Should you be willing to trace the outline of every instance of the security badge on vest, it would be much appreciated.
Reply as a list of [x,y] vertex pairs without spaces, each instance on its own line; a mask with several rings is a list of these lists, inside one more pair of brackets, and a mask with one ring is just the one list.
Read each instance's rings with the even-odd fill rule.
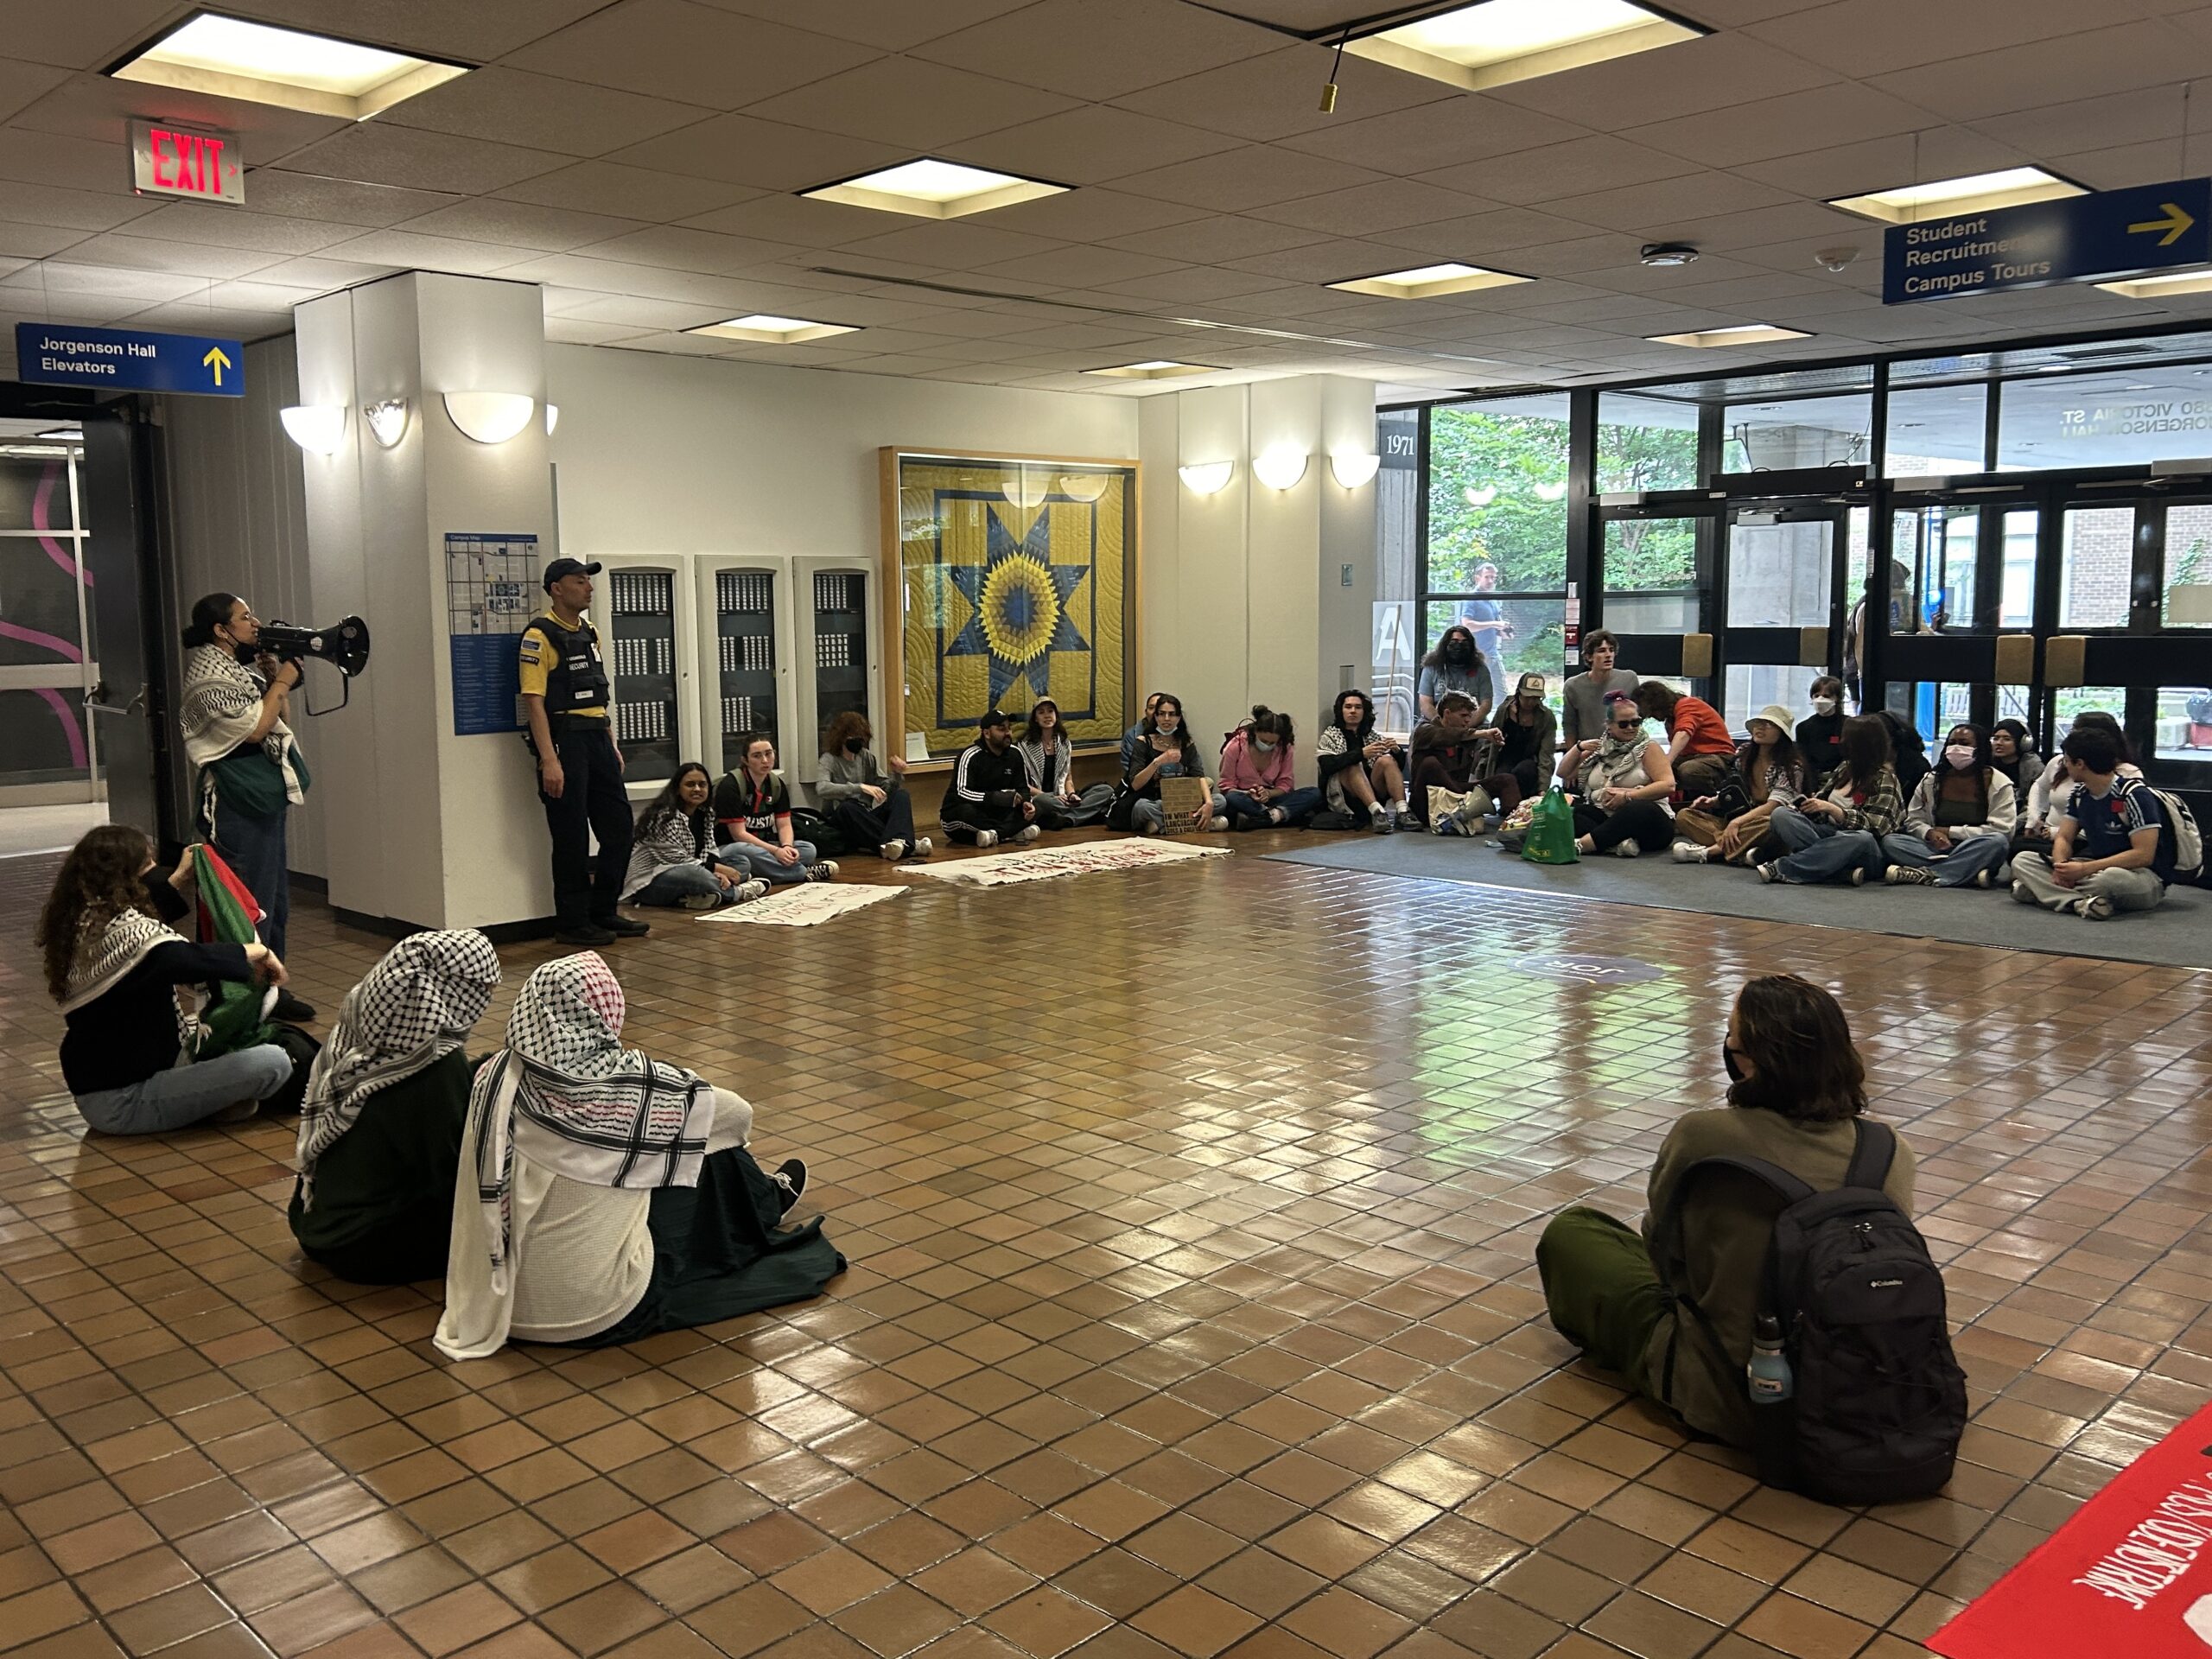
[[583,714],[603,715],[609,702],[610,687],[595,629],[588,622],[570,631],[549,614],[537,616],[520,638],[521,690],[542,694],[548,715]]

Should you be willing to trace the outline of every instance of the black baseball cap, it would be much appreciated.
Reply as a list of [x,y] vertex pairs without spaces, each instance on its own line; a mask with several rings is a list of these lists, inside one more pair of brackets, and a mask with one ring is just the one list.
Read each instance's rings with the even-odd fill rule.
[[978,720],[978,729],[988,728],[995,726],[1011,726],[1010,716],[1001,710],[995,708],[983,714]]
[[570,557],[561,557],[554,560],[545,567],[542,585],[548,593],[555,582],[565,577],[576,575],[597,575],[604,567],[598,562],[587,563]]

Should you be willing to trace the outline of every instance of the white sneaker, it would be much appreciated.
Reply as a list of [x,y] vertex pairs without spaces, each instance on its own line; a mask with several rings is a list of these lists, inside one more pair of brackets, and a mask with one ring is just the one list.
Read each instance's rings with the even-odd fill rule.
[[997,832],[986,830],[976,831],[976,844],[979,849],[988,849],[997,845],[1000,838]]
[[804,879],[810,883],[823,883],[835,880],[840,868],[835,861],[821,860],[806,869]]
[[718,907],[725,902],[725,893],[718,888],[716,892],[686,893],[678,899],[677,907],[685,911],[696,912],[709,911]]
[[1208,828],[1210,831],[1218,833],[1226,831],[1230,829],[1229,818],[1224,815],[1215,815],[1209,822]]
[[765,896],[770,889],[770,883],[761,878],[753,878],[738,885],[730,894],[729,902],[735,904],[748,903]]
[[890,840],[880,844],[879,855],[886,862],[894,862],[905,858],[907,843],[900,840]]
[[928,837],[920,837],[913,844],[913,855],[918,858],[928,858],[933,852],[933,841]]
[[2082,897],[2076,901],[2075,907],[2078,914],[2085,920],[2103,920],[2111,918],[2114,913],[2114,906],[2109,899],[2101,895]]
[[1032,823],[1024,826],[1013,838],[1016,842],[1025,844],[1033,842],[1039,839],[1041,834],[1040,826]]
[[1687,840],[1676,840],[1672,844],[1670,850],[1673,860],[1678,863],[1703,863],[1707,861],[1709,849]]
[[1287,822],[1287,815],[1282,808],[1270,808],[1267,815],[1268,821],[1271,825],[1279,826]]
[[1642,849],[1639,843],[1633,840],[1626,840],[1616,844],[1611,854],[1618,858],[1632,859],[1641,855]]

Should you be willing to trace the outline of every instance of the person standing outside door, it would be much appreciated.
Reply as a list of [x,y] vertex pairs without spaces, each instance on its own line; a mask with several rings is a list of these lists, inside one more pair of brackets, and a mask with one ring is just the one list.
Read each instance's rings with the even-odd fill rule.
[[[595,628],[584,618],[601,564],[563,557],[550,563],[542,582],[551,604],[524,629],[519,641],[519,685],[552,844],[551,857],[558,942],[590,948],[650,932],[648,925],[620,917],[616,908],[632,850],[632,823],[623,781],[623,760],[611,730],[611,685]],[[599,843],[595,861],[589,849],[594,836]]]
[[1469,628],[1489,672],[1494,698],[1503,699],[1507,683],[1502,659],[1502,643],[1515,632],[1498,600],[1490,597],[1497,589],[1499,574],[1496,564],[1485,562],[1478,565],[1473,574],[1475,592],[1482,596],[1461,601],[1456,622]]

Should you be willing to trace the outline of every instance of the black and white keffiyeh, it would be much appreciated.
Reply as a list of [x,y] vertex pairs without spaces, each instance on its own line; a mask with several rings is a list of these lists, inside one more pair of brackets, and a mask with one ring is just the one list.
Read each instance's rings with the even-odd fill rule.
[[[206,769],[232,753],[247,741],[259,719],[266,687],[263,680],[223,646],[211,643],[189,651],[183,664],[180,721],[189,761],[200,772],[203,816],[212,823],[214,782]],[[264,753],[283,771],[287,795],[296,805],[305,798],[297,772],[291,763],[293,734],[284,721],[277,720],[260,741]]]
[[368,1098],[460,1049],[485,1010],[501,976],[497,953],[486,936],[474,929],[417,933],[396,944],[345,997],[331,1035],[315,1061],[302,1102],[296,1147],[303,1207],[311,1208],[315,1161],[353,1126]]
[[[168,943],[187,943],[182,937],[152,915],[131,907],[101,920],[91,917],[80,931],[69,969],[67,994],[60,1006],[64,1015],[86,1007],[119,984],[155,948]],[[197,1048],[198,1024],[180,1000],[176,1006],[180,1047],[189,1056]]]

